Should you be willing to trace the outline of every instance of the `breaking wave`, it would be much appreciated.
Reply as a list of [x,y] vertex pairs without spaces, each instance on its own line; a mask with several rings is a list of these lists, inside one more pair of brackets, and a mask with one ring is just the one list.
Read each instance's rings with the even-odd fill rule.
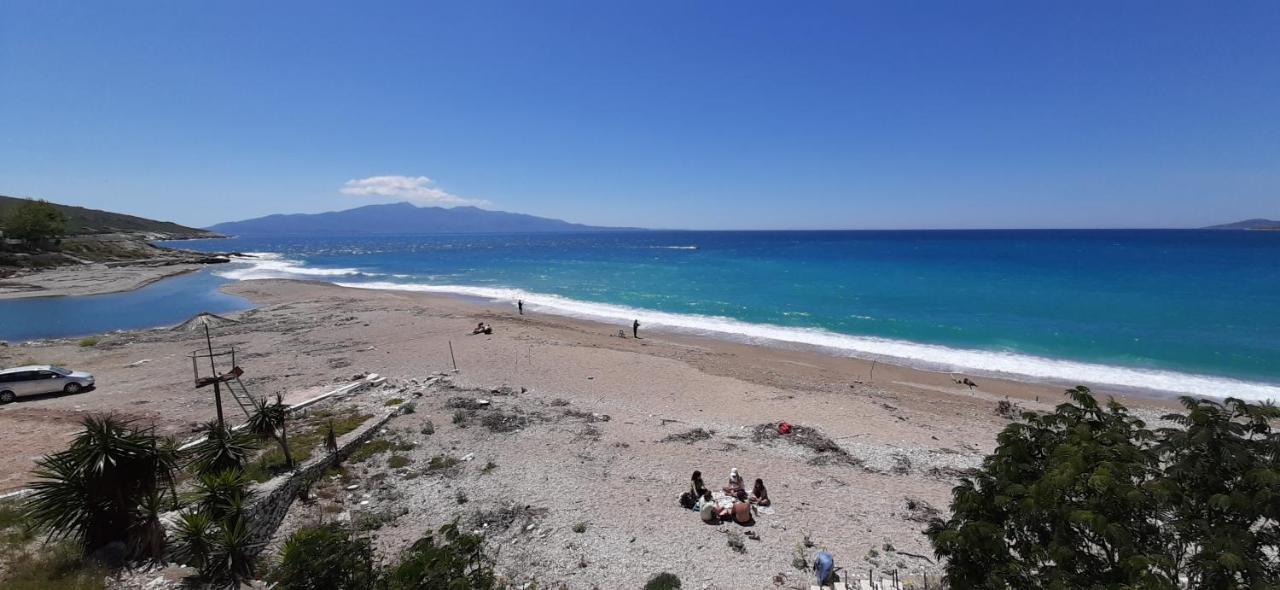
[[303,263],[285,258],[278,254],[266,252],[253,252],[245,254],[250,259],[236,259],[226,268],[214,272],[215,276],[236,280],[267,279],[312,279],[328,277],[382,276],[378,274],[364,273],[354,268],[320,268],[306,267]]
[[451,294],[508,302],[523,300],[527,310],[591,320],[628,324],[639,317],[644,327],[763,344],[784,344],[813,346],[835,355],[868,359],[892,360],[904,365],[935,371],[951,371],[1011,377],[1052,383],[1103,385],[1121,389],[1239,398],[1258,401],[1270,399],[1280,400],[1280,386],[1219,377],[1153,369],[1132,368],[1049,358],[1015,353],[962,349],[890,339],[842,334],[816,328],[802,328],[750,323],[726,317],[668,313],[612,304],[590,302],[516,289],[450,285],[433,285],[375,281],[371,282],[335,282],[345,287]]

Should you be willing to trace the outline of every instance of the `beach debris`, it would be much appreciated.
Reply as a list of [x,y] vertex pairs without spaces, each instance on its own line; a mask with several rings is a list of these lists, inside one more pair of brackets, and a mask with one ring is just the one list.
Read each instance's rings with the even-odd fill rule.
[[906,512],[903,517],[909,521],[925,523],[938,516],[941,513],[927,501],[911,497],[905,497]]
[[1012,420],[1018,418],[1022,412],[1021,406],[1015,402],[1011,402],[1007,399],[998,401],[995,407],[994,413],[999,416]]
[[708,430],[698,427],[685,432],[672,434],[665,437],[659,442],[682,442],[689,444],[709,439],[714,435],[715,430]]
[[201,312],[185,321],[174,328],[175,331],[181,331],[190,332],[203,331],[206,327],[211,329],[226,326],[239,324],[240,322],[229,318],[206,312]]
[[799,425],[791,425],[791,434],[784,436],[779,433],[780,423],[764,423],[753,427],[751,440],[756,443],[771,444],[775,441],[780,440],[803,447],[813,452],[814,456],[809,459],[809,464],[817,466],[840,464],[859,467],[863,466],[863,461],[853,456],[816,428]]
[[144,364],[152,361],[152,359],[143,359],[124,365],[125,368],[132,368],[140,366]]

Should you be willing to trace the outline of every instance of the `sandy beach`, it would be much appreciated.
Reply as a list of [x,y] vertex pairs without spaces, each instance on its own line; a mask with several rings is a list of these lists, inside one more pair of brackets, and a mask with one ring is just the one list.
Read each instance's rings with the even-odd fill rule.
[[[408,454],[419,464],[439,454],[474,457],[450,477],[383,478],[368,499],[374,506],[414,506],[378,532],[378,547],[392,555],[430,528],[480,509],[515,502],[538,508],[534,525],[545,537],[510,531],[495,536],[502,566],[534,579],[562,581],[572,587],[633,587],[665,568],[700,586],[744,575],[749,587],[767,587],[775,575],[796,579],[788,564],[806,535],[851,567],[899,567],[904,571],[931,571],[931,552],[921,530],[929,509],[945,510],[954,481],[993,448],[995,434],[1008,421],[993,410],[1000,399],[1041,411],[1062,400],[1061,387],[982,378],[974,391],[947,375],[876,363],[844,358],[642,330],[640,339],[618,337],[619,326],[534,314],[520,316],[512,306],[428,294],[352,289],[320,283],[263,279],[226,286],[260,307],[232,316],[241,323],[215,330],[215,342],[239,348],[249,390],[259,395],[285,394],[286,401],[300,400],[370,371],[389,377],[387,387],[360,395],[362,404],[377,408],[384,399],[417,395],[418,411],[392,421],[392,431],[417,446]],[[61,449],[86,412],[111,412],[150,423],[167,433],[183,437],[214,414],[211,396],[192,387],[189,352],[203,344],[203,334],[161,329],[103,335],[92,348],[65,339],[0,346],[0,365],[53,363],[95,373],[100,388],[82,395],[33,398],[0,407],[0,443],[10,450],[0,461],[0,491],[20,489],[39,455]],[[750,481],[764,479],[775,502],[774,514],[761,516],[744,555],[730,551],[722,533],[675,504],[692,471],[700,469],[713,489],[736,467]],[[492,398],[494,408],[527,417],[518,430],[497,434],[481,427],[462,428],[450,421],[458,398],[496,390],[516,394]],[[798,445],[754,436],[757,427],[782,421],[817,429],[849,455],[835,462]],[[1168,400],[1133,398],[1124,401],[1152,418],[1173,406]],[[420,385],[440,370],[451,372],[448,387]],[[494,335],[469,335],[480,320],[494,326]],[[433,436],[419,433],[427,419],[437,428]],[[464,506],[452,500],[460,490],[470,498]],[[577,522],[589,523],[585,534],[570,531]],[[893,563],[885,564],[885,545],[891,546]]]

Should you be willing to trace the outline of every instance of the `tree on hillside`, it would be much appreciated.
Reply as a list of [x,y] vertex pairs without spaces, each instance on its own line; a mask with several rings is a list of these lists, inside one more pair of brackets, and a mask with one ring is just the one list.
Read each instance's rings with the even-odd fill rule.
[[67,218],[57,207],[43,200],[26,200],[11,208],[0,220],[0,227],[4,230],[6,237],[20,239],[35,243],[45,242],[56,239],[65,234]]
[[1027,413],[999,434],[997,450],[987,457],[978,473],[954,488],[950,519],[935,519],[926,531],[938,555],[947,559],[946,574],[952,588],[1180,588],[1184,577],[1196,588],[1260,588],[1280,585],[1280,438],[1269,428],[1277,408],[1230,399],[1223,403],[1184,398],[1189,414],[1166,416],[1180,426],[1153,432],[1116,401],[1101,407],[1085,387],[1067,390],[1071,400],[1048,414]]

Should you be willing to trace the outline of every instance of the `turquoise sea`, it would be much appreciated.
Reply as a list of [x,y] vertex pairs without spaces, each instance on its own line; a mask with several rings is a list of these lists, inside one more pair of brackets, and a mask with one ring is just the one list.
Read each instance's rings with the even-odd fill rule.
[[213,240],[181,243],[184,248],[261,253],[259,259],[212,270],[222,280],[280,277],[324,280],[351,286],[462,294],[512,304],[522,298],[528,311],[582,317],[626,324],[637,317],[646,329],[672,330],[776,345],[819,347],[832,354],[892,360],[926,368],[1196,394],[1280,399],[1280,232],[1165,230],[1063,231],[644,232],[588,234]]

